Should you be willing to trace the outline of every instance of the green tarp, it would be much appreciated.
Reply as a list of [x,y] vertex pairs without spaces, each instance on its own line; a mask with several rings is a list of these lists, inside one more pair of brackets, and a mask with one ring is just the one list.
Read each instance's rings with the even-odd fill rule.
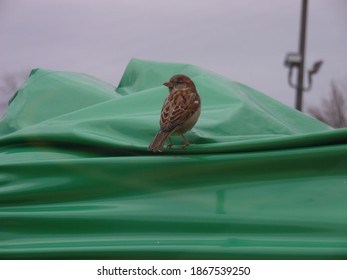
[[[34,70],[28,79],[12,100],[6,114],[0,122],[0,259],[217,259],[347,259],[347,129],[334,130],[306,115],[296,111],[246,86],[193,66],[188,65],[131,60],[117,89],[90,76],[74,73]],[[196,126],[186,135],[192,144],[183,151],[176,147],[154,155],[146,150],[159,127],[160,109],[169,90],[161,84],[178,73],[188,75],[195,83],[202,100],[202,114]],[[181,137],[173,137],[174,144],[182,144]]]

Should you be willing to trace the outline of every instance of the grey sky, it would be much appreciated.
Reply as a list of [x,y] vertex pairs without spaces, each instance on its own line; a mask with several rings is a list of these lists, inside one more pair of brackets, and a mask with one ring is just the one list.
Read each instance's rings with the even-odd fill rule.
[[[152,0],[0,0],[0,75],[38,67],[47,69],[82,72],[95,76],[114,85],[118,83],[129,60],[133,57],[142,59],[193,64],[212,71],[255,88],[291,106],[294,104],[294,90],[287,85],[287,70],[283,65],[285,53],[298,50],[299,25],[301,0],[178,0],[172,1]],[[305,95],[305,105],[318,104],[322,96],[329,92],[329,84],[332,79],[347,79],[347,0],[310,0],[309,4],[306,66],[311,66],[315,60],[324,59],[324,66],[314,79],[313,89]]]

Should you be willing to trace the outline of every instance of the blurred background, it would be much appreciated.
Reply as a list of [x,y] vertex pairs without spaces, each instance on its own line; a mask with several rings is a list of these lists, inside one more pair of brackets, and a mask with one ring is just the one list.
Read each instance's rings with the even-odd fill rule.
[[[116,86],[120,80],[127,64],[132,57],[148,60],[193,64],[212,71],[231,79],[248,85],[292,107],[295,106],[295,90],[288,85],[288,67],[284,66],[285,57],[288,52],[297,52],[299,47],[300,24],[302,0],[283,1],[273,0],[177,0],[173,1],[151,0],[0,0],[0,116],[4,114],[9,99],[25,80],[31,69],[40,68],[55,70],[80,72],[92,75]],[[302,111],[309,113],[335,127],[347,127],[347,0],[313,0],[308,3],[307,15],[305,72],[317,61],[322,60],[323,64],[313,78],[312,88],[303,94],[303,104]],[[303,83],[307,84],[307,75]]]

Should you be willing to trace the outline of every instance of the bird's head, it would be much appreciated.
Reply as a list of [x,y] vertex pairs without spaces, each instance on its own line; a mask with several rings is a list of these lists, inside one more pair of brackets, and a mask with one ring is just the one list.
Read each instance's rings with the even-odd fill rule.
[[188,88],[194,91],[196,91],[195,85],[194,84],[192,80],[186,76],[179,74],[181,75],[176,75],[172,77],[169,81],[164,83],[165,86],[168,87],[170,92],[173,90],[179,90]]

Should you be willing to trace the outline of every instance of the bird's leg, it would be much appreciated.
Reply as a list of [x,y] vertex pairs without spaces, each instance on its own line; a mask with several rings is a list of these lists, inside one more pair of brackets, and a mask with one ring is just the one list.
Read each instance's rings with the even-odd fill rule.
[[169,144],[165,147],[170,148],[174,145],[173,144],[170,136],[168,136],[169,142]]
[[185,142],[186,143],[179,148],[183,149],[187,146],[190,145],[189,141],[187,140],[183,134],[183,132],[181,135],[183,139]]

